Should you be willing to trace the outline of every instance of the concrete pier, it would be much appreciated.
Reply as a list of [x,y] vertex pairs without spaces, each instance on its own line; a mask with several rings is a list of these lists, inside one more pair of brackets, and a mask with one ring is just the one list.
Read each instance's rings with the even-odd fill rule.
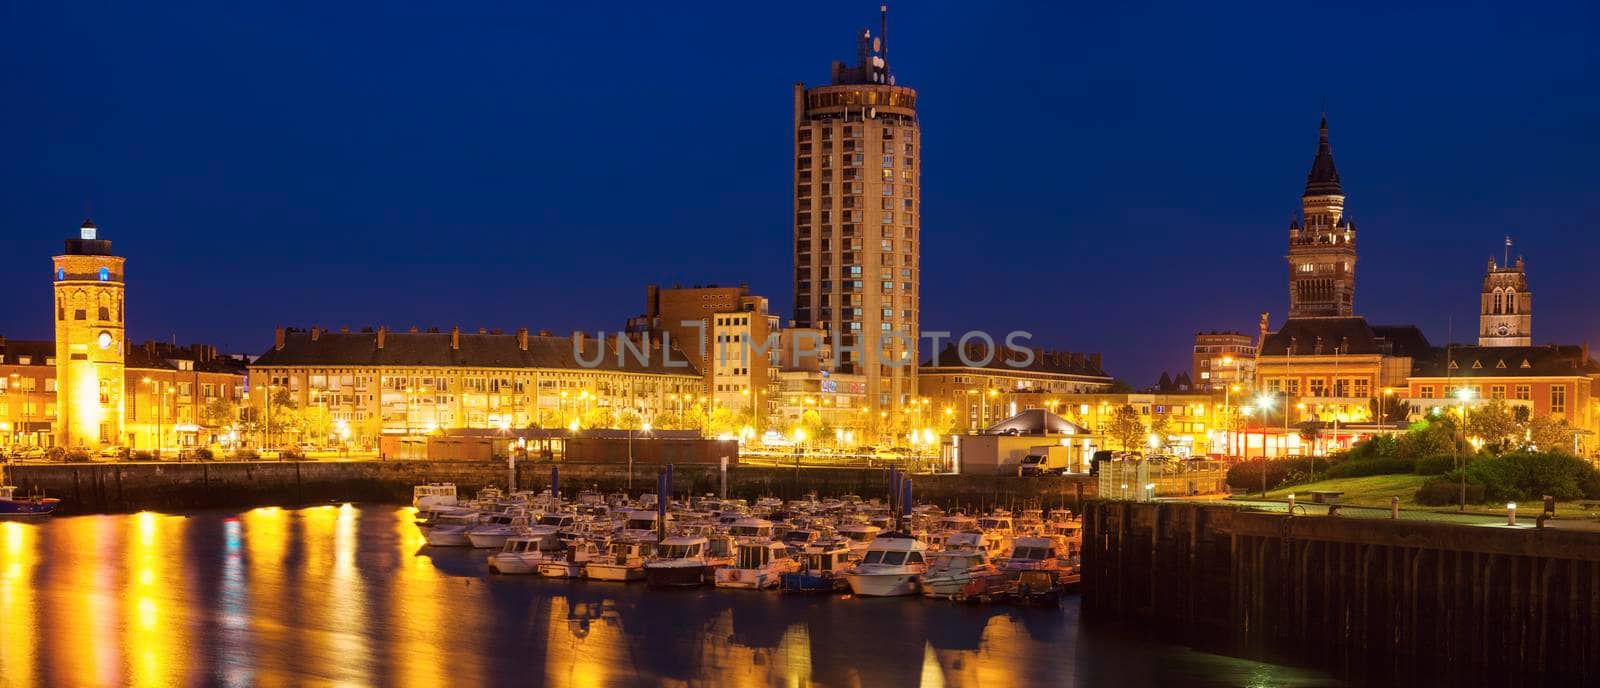
[[[7,466],[6,477],[24,495],[36,489],[63,500],[60,514],[307,504],[348,501],[409,504],[413,485],[430,482],[454,482],[464,497],[487,485],[506,487],[511,474],[505,462],[395,461],[336,461],[37,464]],[[1094,482],[1083,476],[1020,477],[1010,476],[913,475],[918,500],[972,509],[1076,506],[1082,498],[1095,496]],[[889,487],[886,469],[800,468],[737,465],[727,469],[728,496],[752,499],[765,496],[794,498],[812,490],[825,497],[854,493],[865,498],[885,498]],[[622,491],[627,483],[626,465],[560,462],[562,492],[570,497],[581,490]],[[721,476],[716,465],[676,465],[675,483],[679,496],[717,494]],[[517,465],[517,488],[540,490],[549,488],[549,462],[523,461]],[[634,492],[653,490],[656,465],[635,466]]]
[[1600,685],[1600,534],[1560,530],[1327,517],[1297,517],[1186,503],[1135,503],[1092,500],[1086,504],[1082,609],[1087,619],[1124,622],[1203,649],[1275,662],[1311,665],[1348,678],[1382,684],[1530,686],[1551,685]]

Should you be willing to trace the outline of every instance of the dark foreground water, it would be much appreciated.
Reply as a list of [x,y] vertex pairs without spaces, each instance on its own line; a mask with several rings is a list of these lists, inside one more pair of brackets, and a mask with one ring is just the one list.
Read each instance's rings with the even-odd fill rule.
[[482,552],[424,547],[407,508],[343,506],[300,509],[69,517],[38,524],[0,523],[0,686],[199,685],[446,685],[942,686],[1306,686],[1332,684],[1315,673],[1211,655],[1079,626],[1075,597],[1058,610],[971,607],[913,599],[808,598],[739,591],[654,592],[632,585],[489,576]]

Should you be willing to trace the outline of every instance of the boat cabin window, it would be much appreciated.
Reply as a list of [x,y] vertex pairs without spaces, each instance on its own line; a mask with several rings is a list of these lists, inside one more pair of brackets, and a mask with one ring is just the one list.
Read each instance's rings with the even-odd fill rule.
[[730,530],[730,534],[739,537],[770,537],[771,531],[771,527],[755,526],[733,526]]
[[1055,554],[1052,548],[1038,547],[1018,547],[1013,553],[1013,559],[1040,560],[1054,558]]
[[912,564],[919,564],[924,563],[922,552],[911,552],[907,554],[906,562]]
[[903,552],[892,551],[890,552],[884,552],[882,563],[890,565],[900,565],[905,563],[907,553]]
[[625,522],[625,529],[634,530],[654,530],[656,521],[653,519],[630,519]]
[[875,564],[882,563],[884,552],[880,550],[876,550],[867,552],[861,561],[862,564]]
[[701,543],[695,543],[693,544],[666,545],[661,548],[664,557],[675,559],[688,558],[695,557],[700,555]]
[[874,533],[870,531],[849,531],[844,533],[845,536],[854,541],[859,542],[867,542],[873,539]]

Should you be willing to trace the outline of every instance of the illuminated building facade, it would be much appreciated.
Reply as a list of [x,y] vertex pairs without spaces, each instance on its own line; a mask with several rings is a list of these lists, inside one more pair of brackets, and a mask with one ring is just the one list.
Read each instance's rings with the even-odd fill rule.
[[914,89],[896,84],[889,66],[885,23],[876,37],[864,29],[858,35],[857,62],[851,67],[835,61],[830,84],[808,88],[801,82],[794,85],[794,321],[799,327],[823,330],[841,357],[837,372],[864,377],[868,402],[879,412],[893,413],[917,394],[919,318],[921,197],[920,182],[921,137]]
[[775,381],[777,352],[764,344],[779,330],[778,317],[770,313],[768,298],[750,293],[747,285],[726,288],[719,285],[663,288],[653,284],[646,287],[646,312],[628,321],[627,332],[648,335],[653,341],[666,335],[674,348],[683,353],[703,375],[704,381],[696,396],[736,412],[756,411],[756,415],[763,415],[770,408],[771,388]]
[[286,428],[274,426],[271,413],[286,406],[266,403],[269,397],[289,402],[292,408],[325,410],[335,431],[347,429],[353,442],[370,444],[382,434],[411,435],[453,428],[544,427],[619,427],[624,413],[646,423],[660,413],[681,410],[682,399],[700,392],[704,377],[675,349],[667,355],[658,341],[636,336],[619,358],[618,339],[600,341],[576,332],[573,338],[529,334],[526,328],[511,334],[485,330],[467,334],[461,330],[393,332],[382,327],[361,332],[277,329],[274,345],[251,364],[249,407],[263,425],[269,446],[286,440]]
[[1103,368],[1100,354],[1042,350],[1034,350],[1032,361],[1023,366],[1013,366],[1024,361],[1013,351],[1011,361],[1000,356],[986,357],[982,344],[969,347],[967,361],[980,364],[989,358],[986,365],[968,366],[958,355],[956,345],[950,344],[921,365],[919,387],[929,400],[930,414],[950,414],[950,420],[941,424],[958,433],[979,431],[1029,408],[1041,408],[1054,411],[1063,408],[1066,396],[1109,391],[1115,381]]
[[120,443],[124,425],[124,259],[113,254],[110,240],[98,239],[98,230],[91,220],[83,222],[78,238],[66,240],[64,253],[53,258],[56,381],[58,406],[55,432],[58,446],[93,449]]
[[1221,390],[1236,385],[1242,390],[1250,389],[1254,382],[1256,343],[1252,337],[1238,332],[1197,332],[1193,347],[1192,382],[1196,389],[1207,390]]

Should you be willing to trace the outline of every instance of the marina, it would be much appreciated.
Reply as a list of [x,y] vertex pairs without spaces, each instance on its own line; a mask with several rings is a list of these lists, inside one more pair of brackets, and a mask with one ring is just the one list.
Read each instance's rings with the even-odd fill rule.
[[[1319,673],[1209,654],[1080,622],[1076,595],[1063,597],[1059,607],[955,604],[938,600],[848,598],[843,595],[796,595],[720,589],[654,590],[645,585],[493,574],[484,549],[426,546],[409,506],[331,505],[296,509],[275,508],[59,517],[38,523],[0,523],[0,624],[39,629],[0,642],[0,686],[71,685],[470,685],[629,686],[686,685],[959,686],[991,685],[1130,686],[1338,685]],[[84,638],[107,639],[85,652]]]

